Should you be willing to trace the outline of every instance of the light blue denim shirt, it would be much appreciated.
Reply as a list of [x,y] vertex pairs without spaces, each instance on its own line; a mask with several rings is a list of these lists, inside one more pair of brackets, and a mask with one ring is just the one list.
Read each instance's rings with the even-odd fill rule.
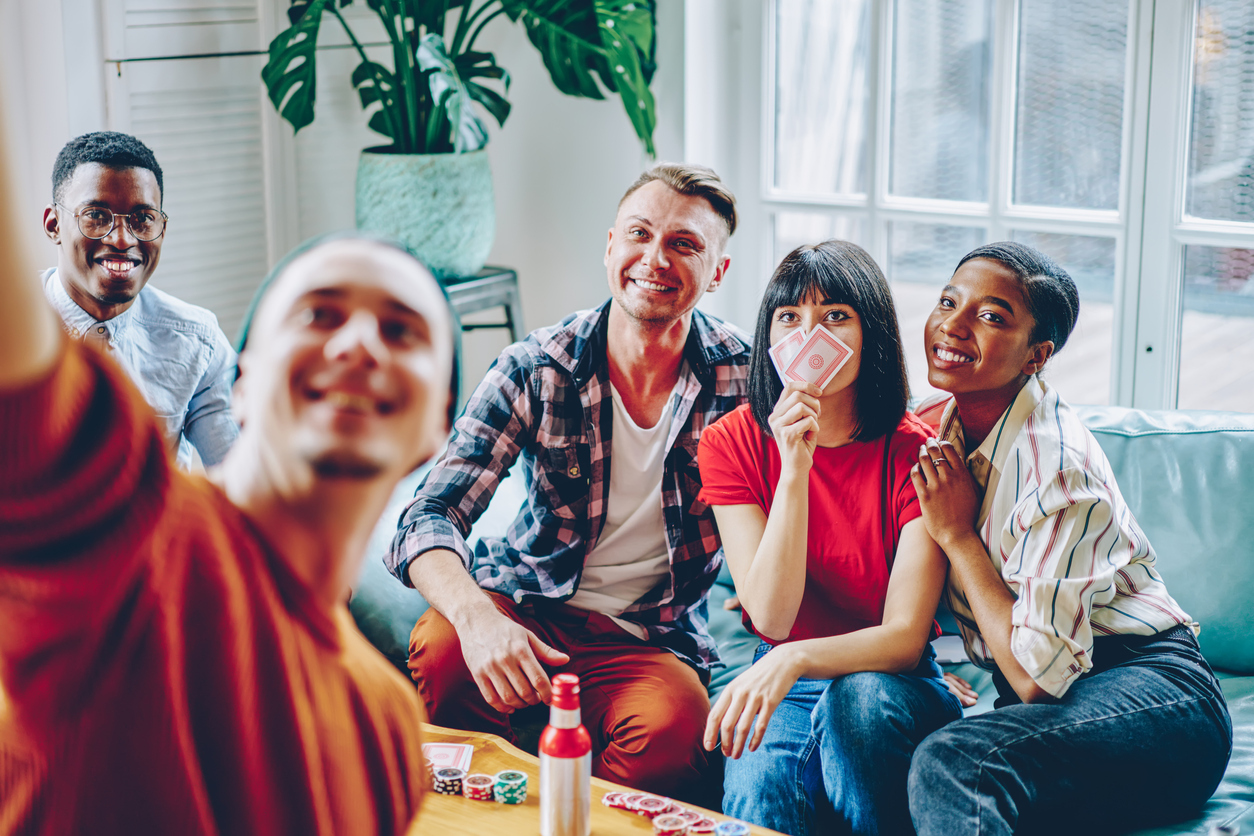
[[156,413],[172,453],[176,453],[179,466],[185,469],[191,466],[193,445],[206,465],[220,463],[239,432],[230,411],[230,394],[234,376],[235,354],[212,312],[181,300],[147,285],[125,312],[101,323],[72,301],[53,267],[42,275],[45,292],[72,338],[91,341],[106,349],[127,372]]

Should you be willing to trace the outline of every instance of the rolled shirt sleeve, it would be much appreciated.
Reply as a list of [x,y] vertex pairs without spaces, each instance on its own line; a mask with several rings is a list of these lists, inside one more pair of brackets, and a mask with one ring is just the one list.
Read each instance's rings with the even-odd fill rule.
[[196,449],[205,465],[212,466],[221,462],[240,432],[231,411],[231,392],[235,377],[236,355],[221,331],[215,329],[212,342],[212,358],[188,405],[183,431],[186,438]]
[[[1017,599],[1012,609],[1011,649],[1015,657],[1042,689],[1060,698],[1075,678],[1092,668],[1091,652],[1094,635],[1094,611],[1112,603],[1115,596],[1117,572],[1134,558],[1139,544],[1133,539],[1122,537],[1115,515],[1118,505],[1107,486],[1082,469],[1063,470],[1021,499],[1002,531],[1003,577]],[[1141,537],[1139,549],[1148,549],[1148,543]],[[1148,633],[1157,631],[1146,624]]]

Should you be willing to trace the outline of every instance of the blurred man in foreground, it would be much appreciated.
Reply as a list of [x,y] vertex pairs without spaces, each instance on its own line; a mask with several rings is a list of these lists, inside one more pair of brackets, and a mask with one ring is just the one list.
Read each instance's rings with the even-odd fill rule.
[[[255,313],[234,399],[242,433],[211,481],[175,470],[156,419],[125,373],[100,351],[65,337],[19,242],[0,253],[0,474],[0,756],[0,833],[330,834],[403,832],[417,810],[426,780],[419,739],[423,710],[412,687],[360,636],[343,604],[369,536],[398,480],[436,451],[448,430],[453,354],[450,315],[436,281],[413,257],[385,242],[342,236],[303,249],[280,264]],[[7,156],[0,147],[0,224],[19,230]]]

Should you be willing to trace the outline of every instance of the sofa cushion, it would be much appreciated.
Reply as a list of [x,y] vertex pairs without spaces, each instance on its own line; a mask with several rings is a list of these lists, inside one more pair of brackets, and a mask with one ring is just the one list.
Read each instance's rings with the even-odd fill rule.
[[1254,673],[1254,414],[1178,411],[1145,411],[1116,407],[1081,407],[1079,413],[1109,458],[1121,491],[1158,554],[1158,567],[1170,592],[1191,617],[1203,624],[1199,642],[1206,658],[1215,668],[1243,674]]

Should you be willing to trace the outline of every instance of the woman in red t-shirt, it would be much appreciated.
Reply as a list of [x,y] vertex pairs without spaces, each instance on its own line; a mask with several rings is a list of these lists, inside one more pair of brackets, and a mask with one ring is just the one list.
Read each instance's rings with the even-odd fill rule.
[[[906,407],[909,385],[891,292],[881,270],[863,249],[845,241],[798,247],[782,261],[767,286],[757,322],[749,375],[749,402],[705,430],[700,441],[701,499],[712,506],[748,627],[762,639],[752,666],[729,685],[713,706],[706,728],[705,747],[721,746],[727,761],[724,812],[784,833],[911,833],[905,783],[913,750],[926,735],[961,715],[961,705],[945,686],[928,642],[946,570],[945,558],[924,528],[910,470],[930,432]],[[781,382],[768,347],[801,328],[807,334],[822,327],[851,349],[848,360],[822,390],[810,383]]]

